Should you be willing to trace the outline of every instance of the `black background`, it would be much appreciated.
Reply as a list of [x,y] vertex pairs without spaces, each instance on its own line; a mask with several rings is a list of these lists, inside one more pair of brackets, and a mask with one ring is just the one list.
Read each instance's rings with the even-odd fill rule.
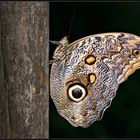
[[[59,40],[63,37],[69,34],[71,20],[72,22],[71,32],[69,37],[69,41],[72,42],[78,39],[92,34],[110,32],[126,32],[134,34],[140,36],[140,3],[136,2],[50,2],[50,40]],[[128,80],[120,85],[115,98],[113,99],[111,107],[106,110],[103,117],[101,121],[95,122],[88,128],[76,128],[70,125],[68,121],[67,121],[58,114],[56,109],[50,97],[50,115],[49,120],[50,130],[50,138],[112,138],[119,137],[124,138],[140,137],[140,76],[140,70],[137,70],[134,74],[129,77]],[[50,59],[52,59],[52,56],[55,49],[56,45],[50,44]],[[72,17],[72,16],[75,11],[75,13],[72,21]]]

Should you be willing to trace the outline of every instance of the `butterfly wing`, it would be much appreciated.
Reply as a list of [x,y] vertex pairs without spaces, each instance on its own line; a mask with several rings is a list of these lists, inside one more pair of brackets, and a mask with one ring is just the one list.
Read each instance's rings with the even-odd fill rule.
[[140,64],[140,57],[139,53],[140,47],[139,43],[140,39],[139,37],[131,34],[125,33],[104,33],[100,34],[88,36],[65,46],[65,48],[62,44],[61,53],[57,51],[53,55],[63,59],[53,64],[51,69],[50,84],[50,90],[51,96],[53,100],[60,115],[70,122],[73,126],[77,127],[80,126],[85,128],[90,126],[93,122],[101,119],[105,110],[110,106],[113,98],[115,97],[119,84],[125,81],[135,70],[139,68]]

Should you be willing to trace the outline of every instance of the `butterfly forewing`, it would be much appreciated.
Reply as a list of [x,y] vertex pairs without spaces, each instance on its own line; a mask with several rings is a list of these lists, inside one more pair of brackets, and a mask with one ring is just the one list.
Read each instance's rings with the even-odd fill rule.
[[86,128],[90,126],[93,122],[101,119],[103,115],[105,110],[111,105],[112,100],[115,96],[119,85],[127,79],[134,71],[140,67],[140,39],[138,36],[127,33],[120,32],[116,33],[105,33],[93,35],[88,36],[80,39],[70,44],[69,45],[66,36],[60,41],[61,45],[59,45],[54,53],[54,59],[60,59],[52,64],[50,80],[50,90],[51,96],[56,106],[58,113],[71,123],[72,125],[76,127],[80,126]]

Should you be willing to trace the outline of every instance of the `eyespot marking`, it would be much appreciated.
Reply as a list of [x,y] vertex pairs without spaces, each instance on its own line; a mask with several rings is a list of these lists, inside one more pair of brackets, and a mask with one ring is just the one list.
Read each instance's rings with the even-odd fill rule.
[[69,87],[67,92],[69,99],[75,102],[78,102],[82,100],[86,97],[87,93],[87,92],[86,88],[79,84],[74,84],[76,85],[72,85]]
[[136,49],[134,49],[132,53],[133,53],[134,56],[140,56],[140,50]]
[[96,58],[92,55],[88,55],[85,59],[85,63],[89,65],[93,65],[96,61]]
[[92,73],[88,75],[88,77],[90,84],[94,84],[96,79],[96,75],[93,73]]

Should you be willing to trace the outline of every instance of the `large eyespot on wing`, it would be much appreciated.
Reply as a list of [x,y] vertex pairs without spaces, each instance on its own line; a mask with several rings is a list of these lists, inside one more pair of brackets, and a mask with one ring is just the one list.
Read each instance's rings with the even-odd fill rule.
[[87,92],[86,88],[79,84],[74,84],[76,85],[71,85],[68,89],[67,93],[70,100],[72,100],[74,102],[78,102],[82,100],[86,97],[87,93]]

